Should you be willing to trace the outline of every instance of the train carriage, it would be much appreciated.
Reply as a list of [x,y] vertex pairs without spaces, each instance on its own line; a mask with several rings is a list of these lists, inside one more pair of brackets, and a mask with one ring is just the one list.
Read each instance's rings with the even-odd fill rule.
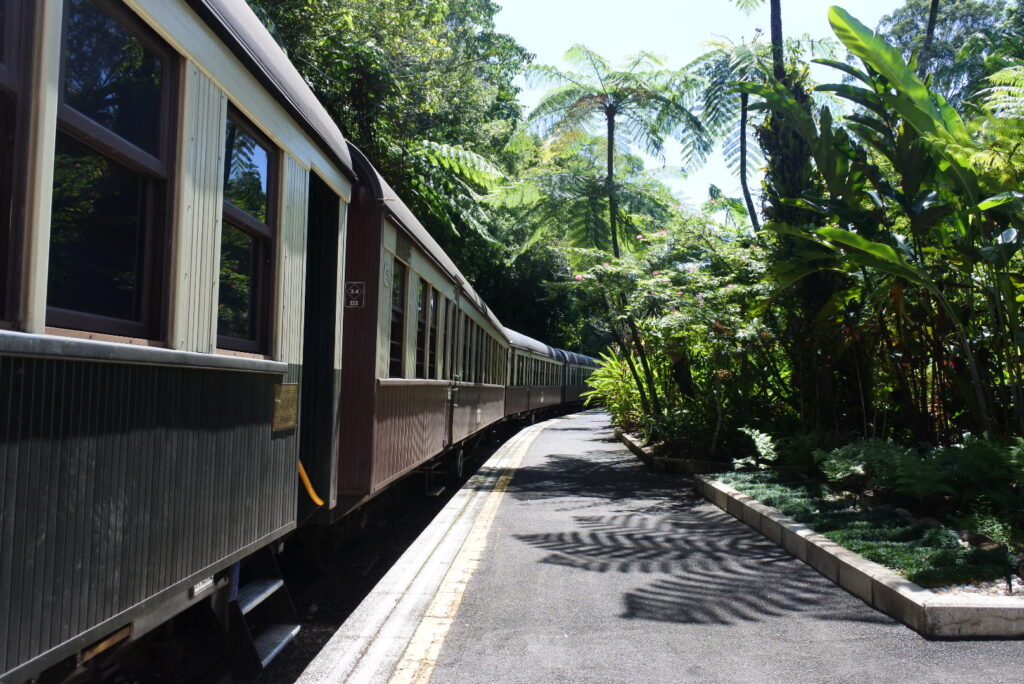
[[[61,663],[75,667],[113,646],[138,638],[194,604],[206,601],[224,626],[236,671],[253,674],[299,629],[271,552],[299,525],[334,522],[410,472],[507,417],[574,401],[592,362],[507,330],[367,159],[347,141],[244,0],[0,0],[0,137],[0,237],[0,550],[0,681],[23,681]],[[248,616],[264,600],[285,618],[256,633]]]
[[507,341],[499,322],[432,237],[357,149],[351,148],[360,180],[352,208],[348,238],[349,259],[346,288],[353,294],[345,310],[345,342],[341,425],[342,439],[333,489],[340,501],[331,517],[344,514],[401,476],[504,417],[504,384]]
[[308,234],[330,235],[339,249],[353,176],[347,143],[292,66],[242,0],[4,1],[0,117],[3,139],[25,142],[4,147],[3,221],[0,231],[5,261],[0,361],[3,412],[0,505],[0,678],[17,682],[97,642],[134,638],[223,586],[225,569],[296,528],[298,442],[296,413],[303,360],[302,322]]

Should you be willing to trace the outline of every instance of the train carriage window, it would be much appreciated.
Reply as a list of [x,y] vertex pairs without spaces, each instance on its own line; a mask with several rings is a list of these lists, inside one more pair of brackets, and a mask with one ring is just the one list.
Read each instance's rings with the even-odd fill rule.
[[16,127],[19,123],[16,113],[20,101],[19,92],[21,83],[19,61],[15,56],[18,37],[18,16],[21,0],[0,0],[0,318],[9,318],[12,312],[10,299],[15,281],[17,268],[9,249],[13,225],[14,169],[18,167],[15,150],[18,142],[25,137],[17,133]]
[[468,317],[463,313],[462,322],[463,329],[462,342],[462,348],[460,356],[460,366],[463,382],[472,382],[470,363],[470,338],[471,332]]
[[404,349],[405,327],[405,305],[407,281],[407,274],[405,265],[395,259],[392,273],[390,343],[389,350],[389,377],[404,377]]
[[276,173],[276,158],[271,143],[231,109],[226,123],[223,220],[221,245],[218,317],[218,347],[251,352],[263,352],[269,348],[269,325],[272,284],[274,241],[274,177]]
[[487,352],[486,343],[486,336],[482,328],[478,326],[476,339],[477,347],[477,355],[476,359],[477,369],[477,382],[484,383],[487,381],[486,372],[486,356]]
[[454,358],[456,343],[455,333],[456,317],[456,311],[452,301],[445,299],[446,309],[446,324],[445,365],[444,367],[446,379],[454,379]]
[[483,329],[478,325],[476,328],[476,346],[477,350],[476,359],[476,378],[478,383],[483,383],[487,379],[484,377],[485,365],[485,337]]
[[416,345],[415,378],[426,378],[425,368],[426,358],[427,334],[427,291],[428,287],[423,279],[419,279],[417,291],[416,328]]
[[438,291],[430,287],[429,309],[428,346],[427,378],[434,379],[437,377],[437,351],[439,340],[438,315]]
[[485,330],[482,334],[484,355],[483,367],[484,379],[484,383],[493,383],[492,370],[493,349],[489,335],[488,336]]
[[163,249],[168,199],[171,151],[175,140],[173,114],[175,56],[155,35],[128,13],[106,0],[68,0],[65,6],[60,97],[54,167],[54,183],[47,302],[47,323],[54,326],[150,338],[158,338],[165,256]]

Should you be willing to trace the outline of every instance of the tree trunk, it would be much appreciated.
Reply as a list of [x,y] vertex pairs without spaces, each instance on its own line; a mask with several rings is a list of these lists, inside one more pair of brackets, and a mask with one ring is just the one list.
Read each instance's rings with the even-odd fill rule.
[[626,320],[629,327],[639,361],[644,373],[647,383],[651,406],[655,414],[660,416],[664,414],[658,394],[658,390],[640,332],[635,322],[631,316],[627,316]]
[[919,58],[918,70],[920,75],[925,75],[930,59],[930,53],[937,21],[937,16],[939,8],[940,0],[931,0],[925,39]]
[[615,112],[609,109],[605,112],[607,124],[607,164],[606,187],[609,204],[609,225],[611,236],[612,249],[614,257],[619,258],[620,254],[617,225],[617,199],[614,186],[614,156],[615,134]]
[[645,415],[651,416],[651,407],[645,387],[644,383],[636,367],[630,347],[626,342],[623,336],[613,321],[610,325],[612,331],[620,348],[621,352],[637,388],[642,410]]
[[748,94],[744,92],[741,96],[740,141],[740,180],[745,202],[753,229],[756,233],[760,231],[760,226],[759,222],[749,189],[747,175],[747,141],[746,134],[747,130],[748,108]]
[[773,74],[776,80],[780,82],[785,82],[784,45],[781,14],[781,0],[770,0],[770,34],[772,54]]

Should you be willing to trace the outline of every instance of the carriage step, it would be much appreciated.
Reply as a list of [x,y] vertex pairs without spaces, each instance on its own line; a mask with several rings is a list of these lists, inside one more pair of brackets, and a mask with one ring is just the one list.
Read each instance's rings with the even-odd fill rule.
[[266,667],[300,631],[300,624],[275,624],[267,627],[254,641],[254,645],[262,666]]
[[279,578],[258,578],[251,581],[239,589],[238,596],[238,601],[240,609],[243,615],[247,614],[284,585],[283,579]]
[[436,498],[445,492],[446,488],[444,485],[442,485],[428,491],[427,496]]

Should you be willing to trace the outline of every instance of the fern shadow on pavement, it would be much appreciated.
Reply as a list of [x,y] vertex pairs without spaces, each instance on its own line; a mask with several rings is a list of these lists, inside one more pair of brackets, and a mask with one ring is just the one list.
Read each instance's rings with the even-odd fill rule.
[[690,476],[651,472],[623,450],[595,447],[580,454],[548,454],[542,462],[519,468],[507,493],[518,501],[538,505],[549,504],[559,510],[585,508],[595,510],[595,515],[574,515],[571,529],[513,535],[519,541],[547,552],[540,562],[586,572],[637,574],[648,582],[624,594],[621,618],[693,624],[733,624],[793,615],[818,620],[893,623],[891,619],[872,610],[756,532],[717,509],[695,493]]

